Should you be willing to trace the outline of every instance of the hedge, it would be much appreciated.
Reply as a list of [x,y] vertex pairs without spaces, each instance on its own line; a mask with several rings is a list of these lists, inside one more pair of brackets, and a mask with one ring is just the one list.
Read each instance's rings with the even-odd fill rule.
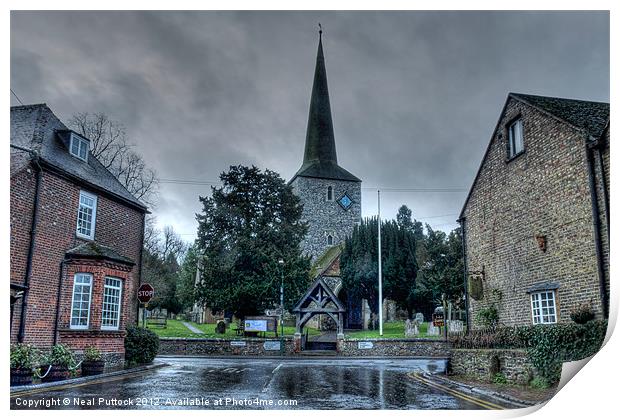
[[562,363],[586,358],[596,353],[602,345],[607,329],[607,321],[591,321],[583,324],[568,323],[564,324],[542,325],[499,328],[492,330],[471,331],[468,335],[451,337],[451,342],[455,348],[526,348],[528,357],[538,374],[553,383],[559,380],[561,372]]
[[127,328],[127,334],[124,341],[125,349],[125,359],[129,365],[148,363],[152,362],[159,350],[159,337],[153,332],[144,328],[132,326]]

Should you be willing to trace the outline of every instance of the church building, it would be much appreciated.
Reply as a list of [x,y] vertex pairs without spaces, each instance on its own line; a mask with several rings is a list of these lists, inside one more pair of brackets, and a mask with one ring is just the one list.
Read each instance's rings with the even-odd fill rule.
[[340,276],[340,256],[345,239],[352,234],[355,225],[361,221],[361,180],[338,164],[328,88],[325,62],[320,31],[314,78],[311,97],[303,161],[300,168],[289,182],[303,203],[303,220],[308,223],[309,228],[302,246],[304,252],[312,257],[313,267],[312,278],[321,277],[334,292],[346,307],[347,313],[344,328],[363,328],[365,313],[362,300],[347,296],[346,291],[342,290]]

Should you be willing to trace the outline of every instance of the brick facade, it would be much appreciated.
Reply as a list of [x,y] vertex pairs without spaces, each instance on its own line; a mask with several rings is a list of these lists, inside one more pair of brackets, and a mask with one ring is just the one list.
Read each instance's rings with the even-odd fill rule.
[[[586,143],[589,139],[585,132],[546,112],[510,95],[507,101],[461,216],[464,220],[467,273],[483,272],[482,295],[480,299],[469,298],[469,315],[472,326],[476,327],[476,315],[480,309],[494,305],[499,309],[499,322],[508,325],[532,324],[532,310],[528,289],[548,282],[557,285],[555,298],[558,322],[570,321],[570,312],[581,304],[590,304],[598,318],[603,316],[596,251]],[[521,118],[523,125],[524,152],[509,160],[507,156],[508,125],[517,118]],[[604,240],[605,276],[609,280],[609,249],[602,201],[599,213],[601,217],[601,236]],[[541,249],[536,238],[537,234],[546,237],[546,250]],[[602,190],[600,172],[596,178],[600,198]],[[607,182],[609,176],[607,159]]]
[[[89,186],[42,161],[36,230],[25,315],[22,321],[21,314],[22,299],[18,300],[13,309],[11,332],[11,343],[18,341],[20,322],[24,323],[23,342],[45,349],[56,343],[66,344],[79,354],[85,347],[93,345],[103,352],[107,360],[115,363],[123,361],[125,326],[136,323],[137,302],[135,298],[139,281],[145,210],[129,205],[103,190]],[[10,256],[10,280],[12,285],[25,285],[26,269],[31,237],[31,225],[35,199],[36,181],[36,165],[29,164],[20,170],[11,174],[10,207],[10,231],[11,235]],[[88,328],[84,330],[70,329],[70,323],[74,276],[77,271],[93,274],[89,323]],[[106,331],[101,329],[101,317],[104,279],[108,275],[122,280],[120,325],[117,331]],[[95,232],[93,242],[87,241],[76,236],[76,230],[80,191],[85,191],[97,196]],[[67,251],[85,243],[95,243],[99,246],[108,247],[126,259],[116,260],[108,255],[76,257],[67,255]]]

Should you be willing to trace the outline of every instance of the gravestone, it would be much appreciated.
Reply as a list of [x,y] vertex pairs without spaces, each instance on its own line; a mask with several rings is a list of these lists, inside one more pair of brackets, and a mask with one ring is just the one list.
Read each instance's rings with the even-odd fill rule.
[[416,313],[415,316],[415,320],[419,323],[417,324],[422,324],[424,321],[424,315],[421,313]]
[[411,320],[407,319],[405,323],[405,337],[414,337],[418,335],[419,333],[419,329],[417,320]]
[[427,335],[433,336],[437,336],[440,334],[440,330],[439,327],[435,327],[432,323],[433,322],[429,322],[427,331]]
[[225,334],[226,330],[226,322],[223,320],[218,320],[216,324],[215,331],[218,334]]

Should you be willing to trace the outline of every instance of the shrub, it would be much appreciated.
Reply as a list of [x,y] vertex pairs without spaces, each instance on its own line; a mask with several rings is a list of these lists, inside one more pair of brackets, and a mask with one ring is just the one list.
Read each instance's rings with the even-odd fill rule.
[[147,363],[151,363],[159,351],[159,338],[155,333],[145,328],[131,326],[127,328],[127,334],[125,338],[125,359],[129,365]]
[[549,383],[545,378],[540,376],[535,376],[537,377],[534,377],[530,383],[529,382],[530,387],[537,389],[546,389],[550,387]]
[[86,348],[84,352],[84,356],[83,360],[87,362],[94,362],[101,361],[102,359],[102,355],[100,351],[95,347],[94,346],[90,346]]
[[595,318],[595,315],[590,305],[581,305],[571,313],[570,316],[573,321],[578,324],[585,324]]
[[14,369],[32,369],[37,363],[40,356],[39,352],[36,348],[31,345],[27,344],[23,344],[19,343],[21,344],[12,345],[10,349],[10,367]]
[[69,348],[62,344],[53,345],[50,351],[46,356],[43,361],[43,365],[52,365],[60,367],[69,368],[74,368],[76,364],[73,352]]
[[485,308],[481,308],[476,314],[476,322],[477,322],[487,328],[494,328],[497,324],[499,320],[499,316],[498,311],[495,305],[491,305]]
[[499,372],[493,376],[493,377],[492,381],[497,384],[507,384],[507,379],[505,375],[503,373]]

